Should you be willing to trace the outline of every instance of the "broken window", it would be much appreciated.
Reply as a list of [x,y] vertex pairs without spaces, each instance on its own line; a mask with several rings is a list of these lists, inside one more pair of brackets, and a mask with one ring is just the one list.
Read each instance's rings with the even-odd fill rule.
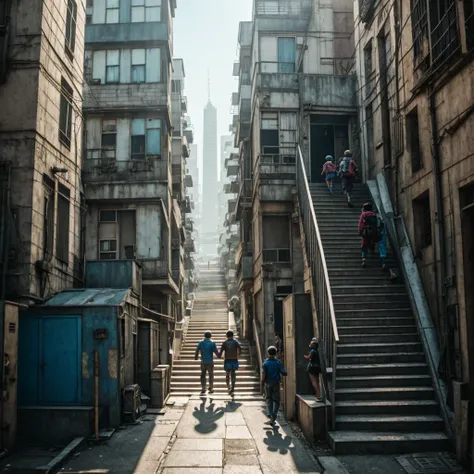
[[102,120],[102,127],[101,148],[103,149],[112,150],[116,150],[117,130],[116,120]]
[[69,264],[69,236],[70,204],[70,190],[65,186],[59,183],[58,188],[58,204],[56,230],[56,255],[57,259],[64,263]]
[[72,120],[72,108],[73,92],[72,87],[68,84],[66,80],[62,78],[61,83],[60,113],[60,121],[59,138],[61,142],[69,148],[71,144]]
[[411,161],[412,173],[415,173],[419,171],[423,168],[423,163],[422,156],[420,148],[419,129],[419,125],[417,109],[416,106],[411,112],[407,114],[406,119],[406,132],[408,152],[410,153]]
[[132,0],[131,12],[131,16],[132,22],[161,22],[161,0]]
[[115,23],[119,23],[119,1],[121,0],[106,0],[106,23],[110,24]]
[[155,156],[161,154],[161,119],[134,119],[132,122],[132,141],[131,145],[132,151],[131,150],[132,159],[143,159],[147,156]]
[[108,50],[106,53],[106,83],[119,83],[120,67],[120,50]]
[[429,191],[427,191],[413,201],[413,217],[415,225],[415,240],[416,250],[419,251],[430,246],[432,243],[432,228],[431,221],[430,198]]
[[146,79],[145,75],[146,69],[145,53],[145,49],[133,49],[132,54],[131,79],[132,83],[144,83]]
[[44,260],[50,261],[53,255],[54,231],[55,196],[55,181],[47,175],[43,175],[44,202],[43,209],[43,242]]
[[279,121],[278,112],[263,112],[261,118],[261,142],[262,154],[267,155],[279,155]]
[[76,28],[77,16],[77,5],[75,0],[68,0],[67,5],[66,28],[65,37],[66,45],[66,50],[71,56],[75,50]]

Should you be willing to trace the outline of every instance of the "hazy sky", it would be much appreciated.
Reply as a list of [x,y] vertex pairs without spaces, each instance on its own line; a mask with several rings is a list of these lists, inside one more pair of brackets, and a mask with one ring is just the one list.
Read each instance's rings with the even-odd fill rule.
[[233,62],[237,59],[238,35],[239,22],[251,20],[252,6],[253,0],[178,0],[174,28],[174,58],[183,58],[186,76],[185,91],[188,98],[188,111],[195,128],[195,141],[198,145],[200,158],[202,160],[203,110],[208,98],[208,69],[211,77],[211,102],[217,107],[218,117],[218,137],[227,133],[231,122],[230,110],[232,93],[237,91],[237,78],[232,75]]

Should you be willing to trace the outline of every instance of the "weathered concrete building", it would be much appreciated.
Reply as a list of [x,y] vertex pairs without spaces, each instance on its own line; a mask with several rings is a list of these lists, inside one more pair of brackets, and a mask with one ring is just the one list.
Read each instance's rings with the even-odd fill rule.
[[0,250],[1,274],[5,273],[6,289],[0,288],[0,298],[7,297],[27,304],[40,301],[65,287],[81,286],[83,270],[81,255],[82,218],[84,207],[81,192],[81,136],[83,128],[81,111],[84,44],[85,2],[78,0],[47,1],[39,2],[3,2],[0,6],[0,176],[0,193],[3,194],[1,216],[0,242],[5,245]]
[[326,154],[341,156],[345,149],[358,146],[353,136],[357,121],[355,93],[355,76],[349,75],[352,49],[352,3],[342,0],[324,3],[309,0],[280,2],[256,0],[254,4],[253,21],[241,23],[239,33],[240,59],[234,67],[234,75],[239,76],[239,90],[234,101],[239,107],[233,123],[240,152],[239,192],[237,200],[237,217],[240,221],[241,242],[236,254],[239,284],[242,296],[242,321],[244,330],[249,335],[253,326],[251,315],[255,315],[255,327],[263,344],[267,345],[273,342],[275,332],[283,333],[283,299],[289,294],[303,290],[303,259],[298,227],[291,217],[295,211],[293,189],[295,185],[297,147],[301,142],[311,179],[318,182]]
[[472,261],[474,228],[474,114],[474,12],[472,2],[410,2],[404,0],[385,4],[383,10],[372,1],[356,2],[356,35],[361,127],[365,176],[370,179],[383,172],[389,188],[395,212],[405,223],[442,350],[439,371],[448,383],[448,404],[453,409],[457,451],[460,459],[467,461],[472,444],[472,428],[474,392],[474,349],[472,338],[474,303],[472,292],[474,277]]
[[[179,161],[187,149],[182,136],[182,90],[178,79],[172,82],[173,61],[172,23],[176,7],[176,0],[161,0],[133,1],[97,0],[87,11],[84,100],[83,109],[85,123],[83,173],[87,207],[86,218],[86,260],[119,259],[135,259],[142,266],[144,304],[157,312],[178,319],[181,314],[181,288],[184,275],[181,243],[183,239],[181,202],[184,194],[179,181],[173,182],[172,159]],[[159,333],[166,338],[169,322],[164,319]],[[179,100],[177,113],[172,115],[172,104]]]

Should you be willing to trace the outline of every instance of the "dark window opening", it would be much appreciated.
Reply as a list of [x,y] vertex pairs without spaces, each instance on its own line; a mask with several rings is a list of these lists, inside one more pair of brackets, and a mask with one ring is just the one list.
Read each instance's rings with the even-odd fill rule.
[[408,152],[410,153],[411,161],[412,173],[415,173],[419,171],[423,168],[423,163],[422,156],[420,148],[419,129],[419,125],[417,109],[415,107],[406,117],[406,131]]
[[370,170],[375,166],[374,155],[374,133],[373,110],[373,106],[371,103],[366,109],[366,125],[367,143],[368,165]]
[[417,252],[432,245],[432,234],[431,215],[429,191],[427,191],[413,201],[413,214],[415,226],[415,244]]
[[117,220],[116,211],[114,210],[103,210],[105,211],[100,211],[100,222],[116,222]]
[[43,257],[45,261],[50,261],[53,255],[54,233],[54,223],[55,201],[55,181],[46,175],[43,175],[44,200],[43,213],[44,211],[43,220]]
[[70,226],[69,222],[70,218],[70,190],[65,186],[59,183],[58,188],[58,200],[57,223],[56,227],[57,231],[56,240],[56,255],[57,259],[64,263],[68,264],[69,260],[69,232]]
[[59,138],[62,143],[70,149],[71,144],[72,126],[72,108],[73,92],[72,87],[68,84],[66,80],[62,79],[61,82],[60,115],[60,121]]
[[375,83],[374,67],[373,62],[373,50],[372,39],[367,44],[364,49],[364,58],[365,80],[366,86],[365,97],[368,97],[373,91]]
[[75,0],[68,0],[67,6],[66,29],[65,37],[66,45],[66,51],[71,57],[75,50],[76,33],[77,13],[77,5]]
[[102,141],[101,145],[102,149],[116,150],[117,128],[115,120],[104,120],[102,123],[102,134],[101,141]]
[[291,262],[290,229],[288,216],[284,215],[285,216],[263,216],[262,222],[263,224],[263,261],[266,263]]

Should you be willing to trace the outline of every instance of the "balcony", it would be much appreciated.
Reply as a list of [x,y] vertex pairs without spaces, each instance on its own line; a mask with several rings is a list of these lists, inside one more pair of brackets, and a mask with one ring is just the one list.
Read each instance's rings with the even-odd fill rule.
[[185,177],[185,185],[187,188],[191,188],[195,185],[193,183],[193,179],[192,175],[188,174],[186,174]]
[[125,181],[129,182],[160,181],[169,182],[169,165],[167,160],[162,158],[158,155],[149,156],[143,159],[133,159],[126,161],[120,161],[115,158],[115,150],[103,149],[88,149],[86,152],[86,158],[83,162],[83,178],[85,183],[91,183],[116,182]]
[[320,108],[325,112],[338,110],[342,111],[355,111],[357,108],[357,91],[356,75],[324,75],[300,74],[302,101],[306,105],[310,105],[314,111]]
[[134,23],[127,23],[91,24],[86,25],[85,32],[85,40],[86,44],[94,44],[98,46],[113,43],[120,43],[125,44],[137,42],[169,42],[171,39],[171,28],[168,28],[167,22],[156,22]]
[[227,177],[234,177],[238,175],[239,171],[240,168],[238,155],[234,153],[232,153],[229,158],[225,160],[225,166],[227,170]]
[[296,155],[291,152],[287,154],[263,154],[258,156],[254,168],[255,181],[257,182],[261,179],[270,180],[283,180],[285,179],[294,180],[296,175]]
[[240,188],[238,194],[237,201],[236,216],[237,220],[241,218],[242,212],[244,209],[248,209],[252,207],[252,179],[244,179],[240,184]]
[[308,15],[311,11],[311,0],[257,0],[255,3],[255,16],[293,16],[298,17]]
[[160,291],[167,294],[179,294],[179,289],[174,280],[173,279],[172,271],[170,263],[167,259],[162,260],[154,259],[140,259],[139,262],[142,267],[142,278],[144,286],[155,287]]
[[229,201],[228,199],[228,214],[233,214],[235,212],[236,208],[236,202],[238,202],[234,199],[230,199]]
[[240,187],[238,181],[232,181],[234,182],[224,184],[224,193],[229,194],[237,194],[239,191]]
[[170,110],[171,105],[171,101],[167,82],[159,83],[121,84],[89,84],[85,86],[83,107],[86,112],[103,112],[103,109],[116,110],[121,110],[126,107],[128,111],[135,110],[141,110],[145,108],[158,108]]

